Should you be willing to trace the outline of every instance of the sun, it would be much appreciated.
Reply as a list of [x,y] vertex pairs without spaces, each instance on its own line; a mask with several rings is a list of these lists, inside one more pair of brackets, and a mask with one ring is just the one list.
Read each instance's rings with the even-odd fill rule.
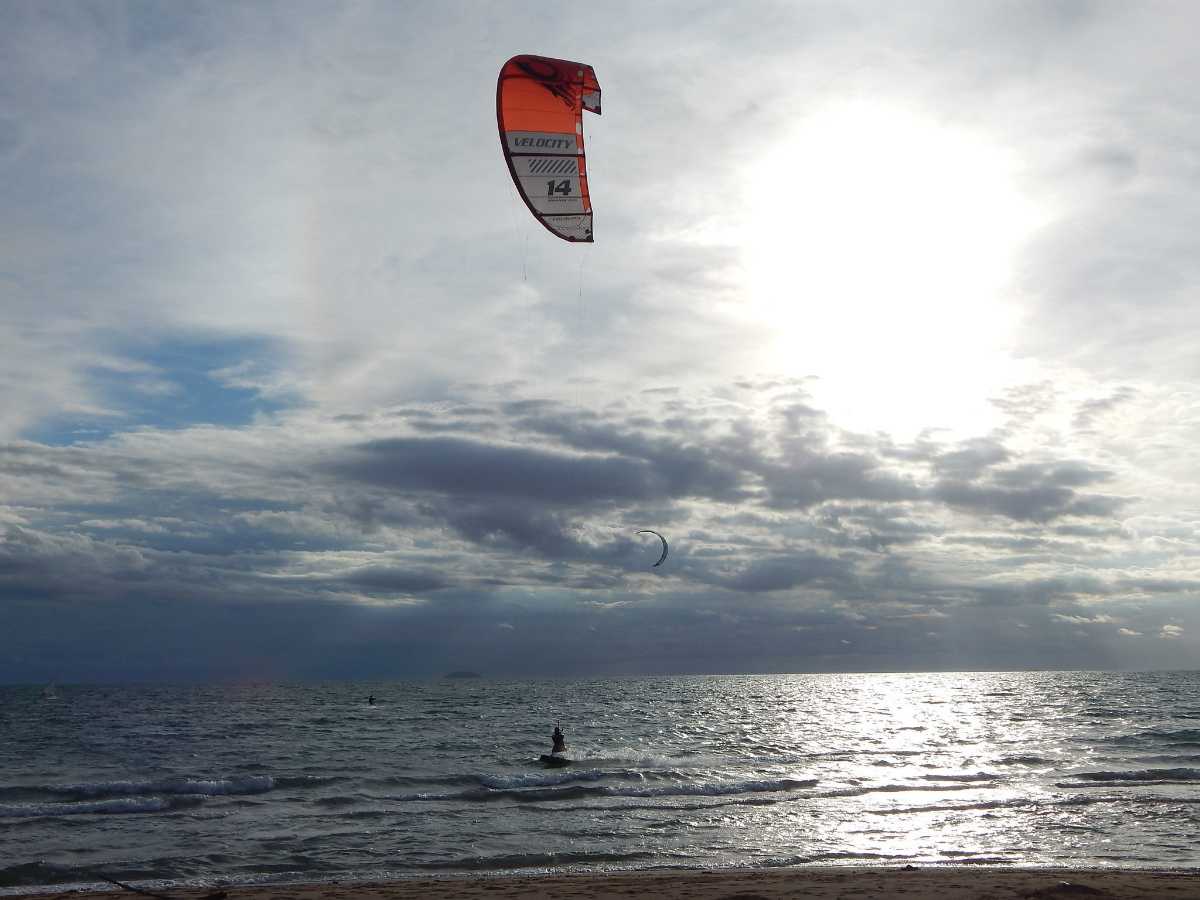
[[1020,248],[1040,222],[1039,210],[1021,190],[1018,160],[1001,146],[972,133],[901,109],[862,104],[826,108],[810,117],[746,171],[741,243],[747,315],[769,327],[768,364],[792,374],[818,375],[824,402],[850,426],[907,430],[963,424],[979,412],[992,383],[1011,373],[1006,351],[1019,317],[1011,288]]

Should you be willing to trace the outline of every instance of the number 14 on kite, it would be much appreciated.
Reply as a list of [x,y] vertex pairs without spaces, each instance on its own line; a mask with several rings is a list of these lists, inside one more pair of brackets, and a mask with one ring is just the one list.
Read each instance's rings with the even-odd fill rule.
[[581,63],[533,55],[517,55],[507,61],[501,69],[497,85],[497,121],[504,155],[511,175],[525,204],[540,223],[555,235],[570,242],[592,242],[592,210],[587,180],[582,110],[600,114],[600,88],[592,67]]

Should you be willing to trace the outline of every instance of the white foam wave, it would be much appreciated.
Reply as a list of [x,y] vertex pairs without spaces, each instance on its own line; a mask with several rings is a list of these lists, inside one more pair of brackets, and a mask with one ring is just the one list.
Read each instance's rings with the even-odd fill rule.
[[52,786],[47,789],[52,793],[92,797],[161,794],[174,795],[196,795],[209,796],[254,794],[269,791],[275,786],[274,778],[267,775],[206,779],[173,778],[150,781],[123,781],[89,782]]
[[492,789],[505,790],[540,787],[552,787],[578,781],[598,781],[608,776],[599,769],[573,770],[569,772],[548,774],[536,773],[528,773],[508,775],[479,775],[478,780],[481,785]]
[[619,748],[600,755],[582,757],[581,761],[594,765],[607,766],[631,766],[644,769],[667,769],[678,768],[685,762],[688,767],[717,764],[720,760],[706,755],[693,753],[682,753],[671,755],[647,753],[630,748]]
[[1134,770],[1130,771],[1096,771],[1075,773],[1065,776],[1077,780],[1072,782],[1060,782],[1058,786],[1071,787],[1094,786],[1140,786],[1158,784],[1192,784],[1200,780],[1200,769],[1185,767],[1183,768]]

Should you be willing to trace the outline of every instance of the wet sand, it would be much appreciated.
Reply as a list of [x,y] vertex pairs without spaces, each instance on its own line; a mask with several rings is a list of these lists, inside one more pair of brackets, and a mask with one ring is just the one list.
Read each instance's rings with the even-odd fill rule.
[[[688,900],[774,900],[788,898],[863,900],[898,897],[910,900],[993,900],[1099,898],[1139,900],[1200,900],[1200,870],[1038,869],[959,867],[912,868],[844,867],[552,875],[509,877],[454,877],[381,883],[329,883],[278,885],[191,890],[160,890],[152,893],[175,900],[197,900],[222,896],[228,900],[443,900],[451,898],[502,900],[612,900],[684,898]],[[140,895],[116,888],[100,892],[62,892],[38,897],[59,900],[90,898],[109,900],[129,900]]]

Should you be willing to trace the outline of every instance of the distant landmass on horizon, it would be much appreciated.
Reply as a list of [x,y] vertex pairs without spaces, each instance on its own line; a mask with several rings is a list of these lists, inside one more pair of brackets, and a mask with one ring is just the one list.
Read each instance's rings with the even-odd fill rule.
[[457,670],[446,674],[444,677],[450,679],[474,679],[483,677],[479,673],[471,671],[461,670]]

